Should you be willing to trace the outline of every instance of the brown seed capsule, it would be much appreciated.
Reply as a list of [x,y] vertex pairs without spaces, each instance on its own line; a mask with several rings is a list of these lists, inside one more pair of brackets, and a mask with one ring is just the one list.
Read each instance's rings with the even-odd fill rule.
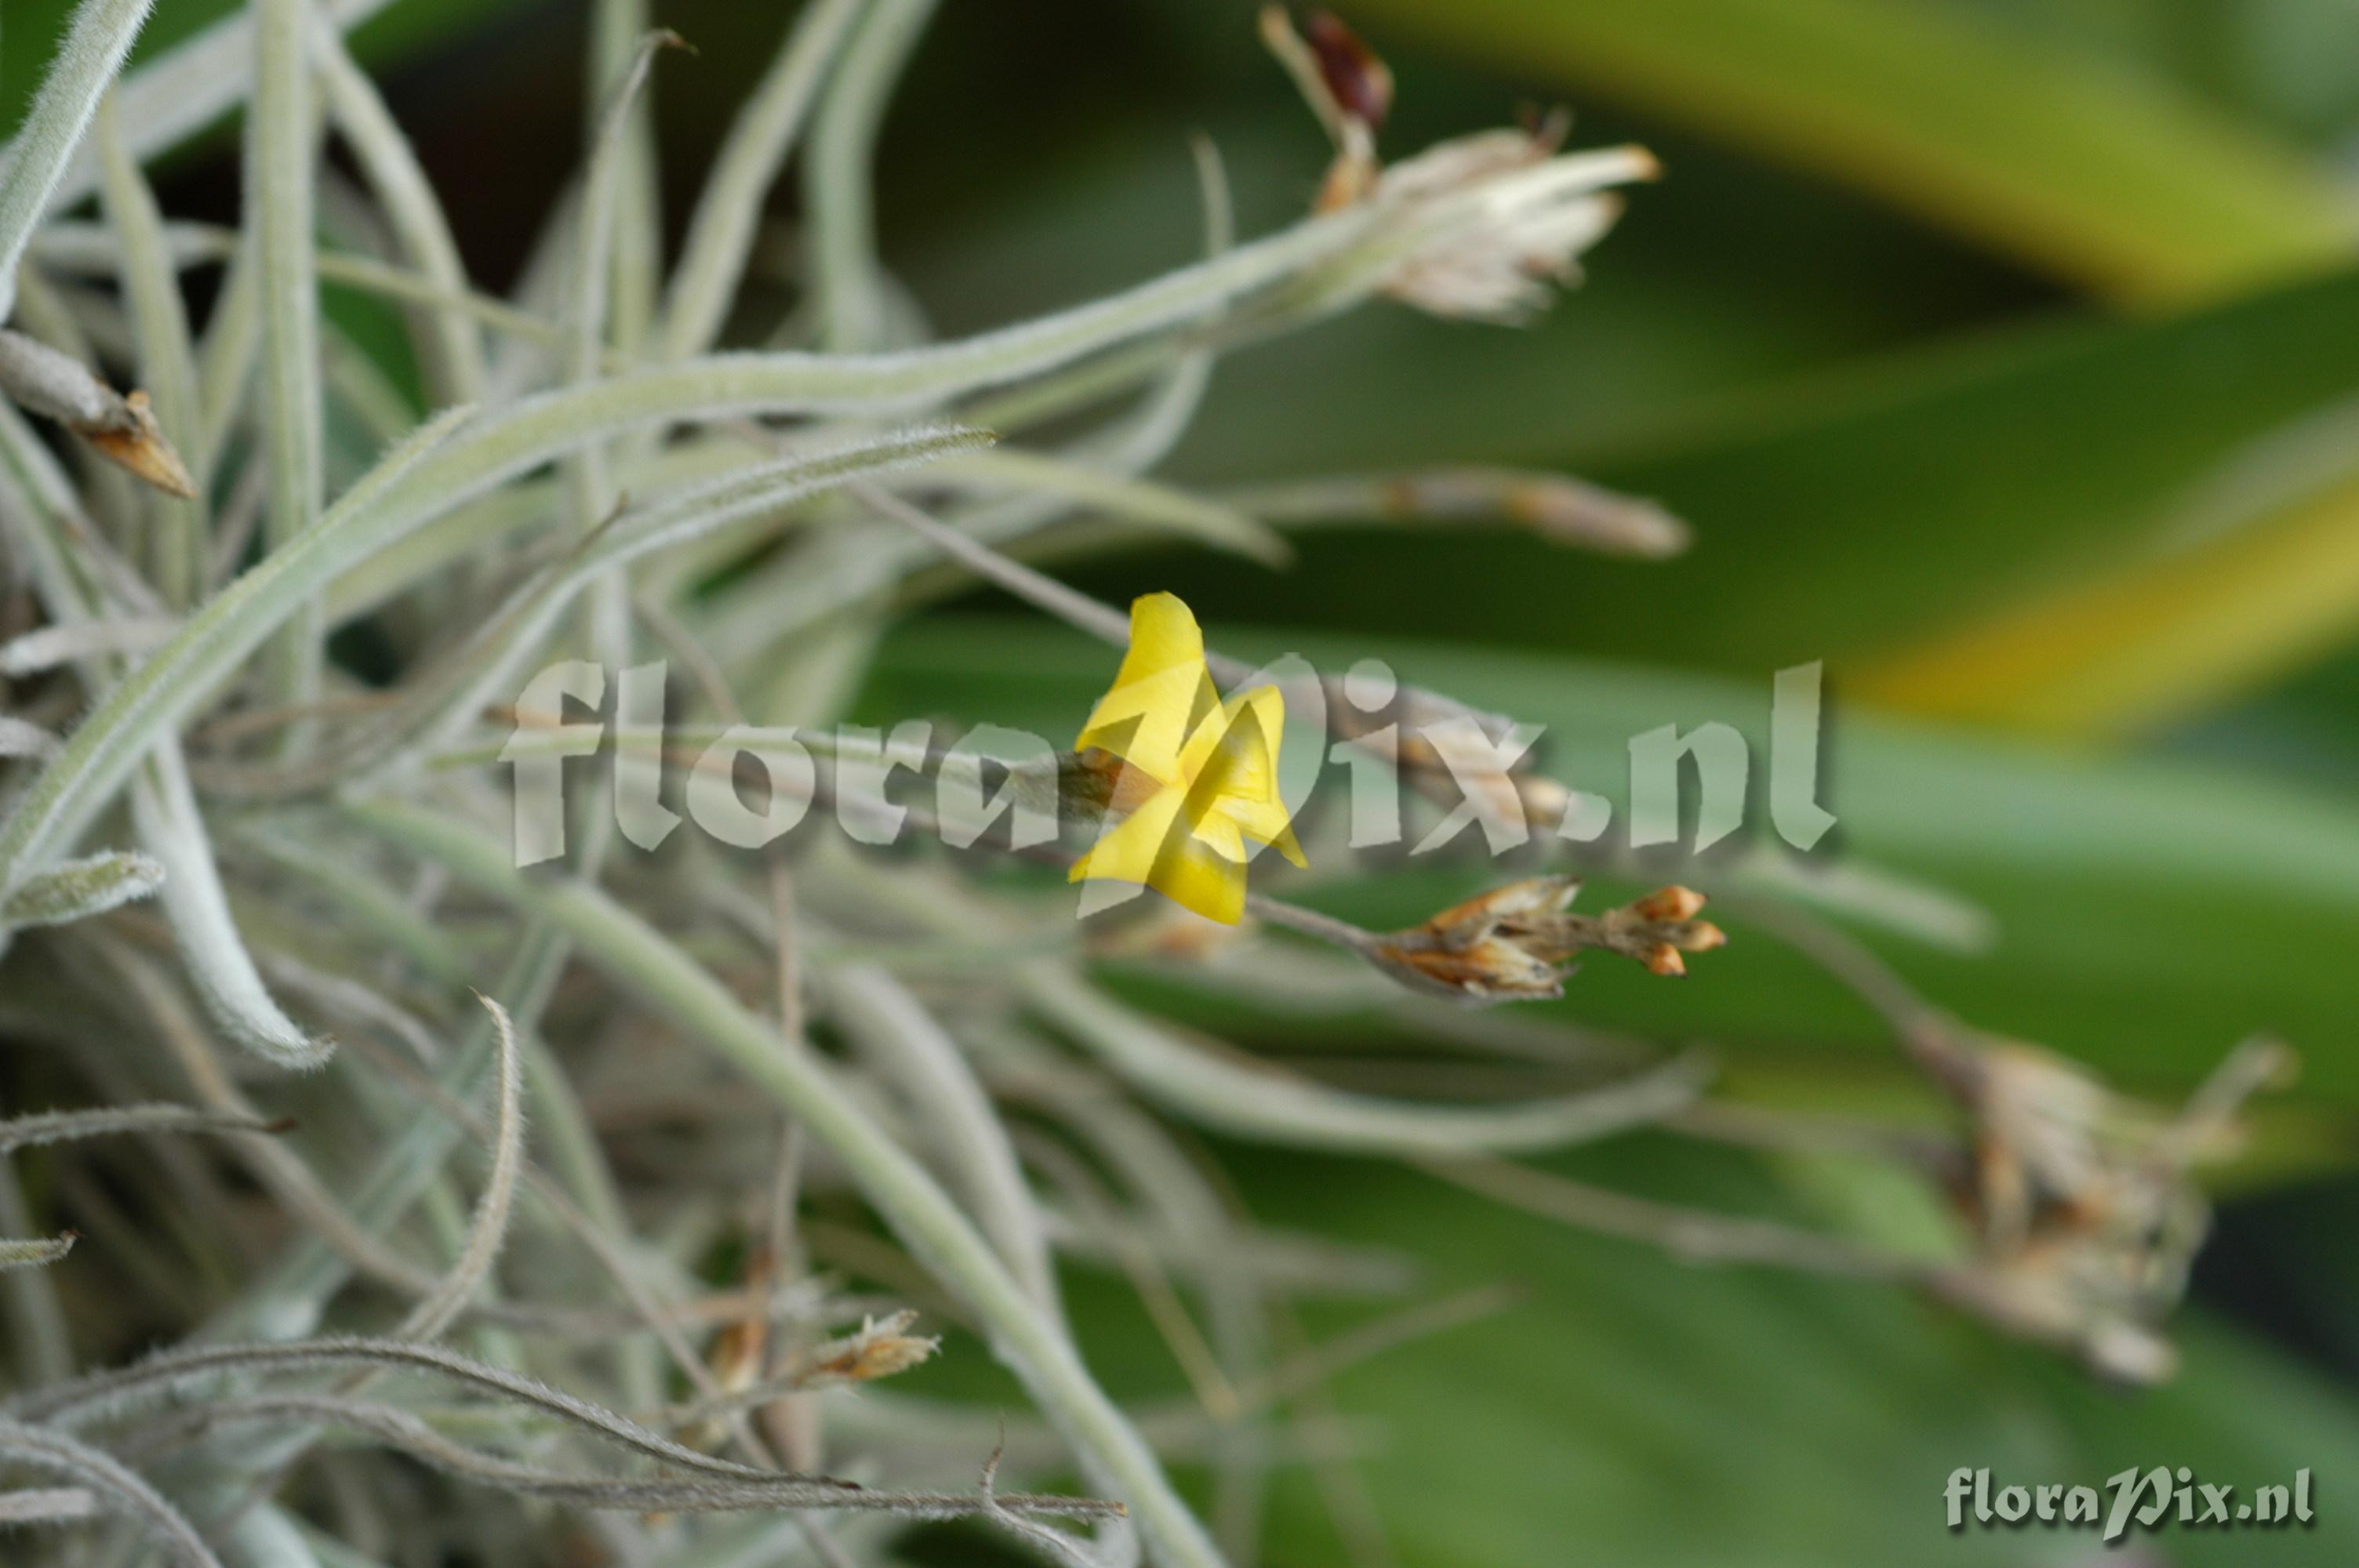
[[144,392],[120,395],[81,362],[23,333],[0,327],[0,394],[31,413],[57,421],[93,445],[102,454],[151,485],[185,499],[195,496],[195,485],[184,464],[162,434]]
[[1364,123],[1373,131],[1382,127],[1389,113],[1394,94],[1394,79],[1388,67],[1361,38],[1331,12],[1320,10],[1310,15],[1301,32],[1331,95],[1342,112]]
[[1707,902],[1704,896],[1684,886],[1669,885],[1634,902],[1631,907],[1636,913],[1650,920],[1668,921],[1692,920]]
[[1724,932],[1713,923],[1701,921],[1690,922],[1678,942],[1681,949],[1688,952],[1710,951],[1725,946],[1728,939]]

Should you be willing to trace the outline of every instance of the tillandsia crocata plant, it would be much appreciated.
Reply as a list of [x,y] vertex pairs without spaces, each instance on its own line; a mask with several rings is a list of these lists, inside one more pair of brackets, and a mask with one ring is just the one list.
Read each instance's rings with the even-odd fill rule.
[[[1403,1162],[1509,1203],[1690,1255],[1861,1275],[1919,1291],[2133,1377],[2168,1369],[2159,1327],[2202,1217],[2188,1175],[2277,1057],[2246,1053],[2180,1119],[2139,1113],[2059,1057],[1993,1044],[1911,995],[1747,861],[1713,871],[1743,935],[1785,940],[1869,996],[1960,1111],[1955,1136],[1891,1141],[1891,1162],[1957,1198],[1956,1248],[1930,1260],[1764,1220],[1673,1208],[1564,1181],[1523,1159],[1643,1125],[1727,1142],[1808,1142],[1811,1127],[1717,1105],[1692,1054],[1590,1058],[1556,1090],[1504,1100],[1375,1096],[1221,1048],[1113,984],[1125,964],[1243,985],[1277,1013],[1337,994],[1459,1052],[1495,1049],[1467,1007],[1557,997],[1587,950],[1674,977],[1725,939],[1684,884],[1584,915],[1573,872],[1514,876],[1403,931],[1372,931],[1317,909],[1322,882],[1245,871],[1255,846],[1332,879],[1353,857],[1300,846],[1278,782],[1285,724],[1310,713],[1442,811],[1473,791],[1606,876],[1635,868],[1555,833],[1576,797],[1529,762],[1470,775],[1465,747],[1513,725],[1436,691],[1401,687],[1387,728],[1318,673],[1250,682],[1169,593],[1118,613],[1016,558],[1109,522],[1263,562],[1285,558],[1288,529],[1348,516],[1445,529],[1478,521],[1650,559],[1685,547],[1675,518],[1568,476],[1481,468],[1321,476],[1221,494],[1156,478],[1224,351],[1385,297],[1438,316],[1514,321],[1543,307],[1655,163],[1639,148],[1562,152],[1563,122],[1474,135],[1386,165],[1376,148],[1395,86],[1377,56],[1332,16],[1263,24],[1335,147],[1310,215],[1237,243],[1216,158],[1201,156],[1206,254],[1121,293],[974,336],[935,342],[874,247],[870,173],[877,130],[929,0],[808,0],[716,154],[676,254],[662,254],[649,100],[677,68],[635,0],[596,0],[582,166],[510,297],[476,287],[430,181],[343,36],[375,0],[261,0],[125,71],[147,0],[82,0],[0,168],[0,1268],[8,1271],[0,1526],[9,1559],[352,1563],[372,1560],[651,1563],[887,1561],[910,1520],[970,1518],[1043,1558],[1201,1568],[1256,1559],[1267,1470],[1319,1401],[1332,1357],[1277,1335],[1300,1296],[1405,1289],[1392,1258],[1259,1225],[1200,1159],[1195,1135]],[[1005,770],[1074,831],[1043,850],[1080,879],[1168,894],[1078,923],[1070,888],[997,874],[1013,845],[872,854],[821,834],[736,852],[666,833],[699,727],[755,759],[823,745],[887,630],[948,560],[1128,651],[1071,752]],[[1110,1395],[1068,1281],[1108,1269],[1138,1290],[1197,1397],[1147,1411]],[[147,166],[242,108],[245,211],[235,231],[161,211]],[[599,767],[571,769],[544,867],[512,831],[527,762],[572,746],[563,705],[613,696]],[[770,189],[795,170],[801,299],[773,320],[745,297]],[[419,370],[405,387],[319,302],[327,285],[398,310]],[[914,1368],[995,1357],[1014,1377],[1006,1415],[896,1390]],[[364,682],[328,639],[365,624],[390,672]],[[688,795],[749,815],[731,778],[686,770]],[[1169,1477],[1181,1454],[1212,1454],[1201,1508]],[[852,793],[848,739],[826,791]]]

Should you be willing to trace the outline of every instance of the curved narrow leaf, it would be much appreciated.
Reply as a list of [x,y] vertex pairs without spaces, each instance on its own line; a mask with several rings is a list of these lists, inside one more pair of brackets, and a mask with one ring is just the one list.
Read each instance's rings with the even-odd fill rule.
[[102,914],[125,903],[150,896],[164,882],[163,865],[145,854],[114,851],[70,861],[28,878],[0,901],[0,931],[16,927],[60,925]]
[[83,0],[27,117],[0,157],[0,321],[6,320],[14,305],[17,265],[107,85],[111,82],[153,5],[153,0]]

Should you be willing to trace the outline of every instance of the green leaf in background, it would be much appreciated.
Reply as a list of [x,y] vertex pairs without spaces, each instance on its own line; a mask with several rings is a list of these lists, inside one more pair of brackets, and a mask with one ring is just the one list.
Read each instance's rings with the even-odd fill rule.
[[2359,10],[2335,0],[1962,0],[2015,31],[2027,47],[2118,60],[2129,70],[2164,76],[2226,113],[2309,146],[2329,150],[2359,119]]
[[[1517,1214],[1393,1165],[1219,1147],[1255,1221],[1406,1255],[1417,1266],[1416,1301],[1503,1286],[1516,1293],[1503,1309],[1346,1368],[1330,1384],[1368,1510],[1406,1568],[1516,1568],[1594,1562],[1622,1568],[1912,1568],[1930,1562],[2008,1566],[2167,1562],[2190,1568],[2347,1562],[2355,1527],[2332,1509],[2332,1479],[2359,1465],[2359,1416],[2307,1367],[2212,1314],[2190,1310],[2173,1325],[2185,1359],[2177,1379],[2150,1390],[2104,1387],[2058,1358],[1881,1285],[1806,1277],[1773,1269],[1690,1267],[1646,1247],[1588,1235]],[[2312,1470],[2317,1525],[2267,1532],[2171,1530],[2107,1551],[2092,1533],[1944,1528],[1942,1487],[1954,1467],[1990,1467],[1995,1486],[2087,1483],[2163,1462],[2239,1492]],[[1812,1221],[1808,1202],[1768,1194],[1756,1162],[1665,1139],[1634,1138],[1548,1162],[1564,1174],[1665,1201]],[[1186,1399],[1169,1348],[1116,1281],[1071,1272],[1065,1286],[1090,1358],[1127,1399]],[[1321,1484],[1299,1459],[1276,1470],[1268,1562],[1287,1567],[1349,1562]],[[955,1347],[911,1383],[988,1409],[1010,1397],[1003,1383]],[[1389,1307],[1303,1305],[1314,1336],[1344,1334]]]
[[[2188,1568],[2349,1563],[2355,1527],[2332,1507],[2332,1481],[2359,1465],[2359,1418],[2311,1375],[2226,1325],[2191,1314],[2182,1325],[2186,1364],[2177,1381],[2154,1390],[2107,1390],[2059,1362],[1882,1288],[1755,1270],[1687,1268],[1643,1248],[1592,1238],[1496,1209],[1398,1171],[1294,1160],[1250,1167],[1249,1197],[1258,1218],[1403,1249],[1420,1260],[1435,1294],[1503,1280],[1524,1284],[1529,1297],[1509,1311],[1350,1370],[1336,1380],[1344,1411],[1375,1422],[1375,1450],[1364,1465],[1370,1497],[1407,1568],[1511,1568],[1591,1562],[1636,1568],[1803,1568],[1942,1563],[2014,1564],[2168,1562]],[[2154,1464],[2189,1465],[2200,1479],[2249,1488],[2313,1470],[2317,1526],[2267,1531],[2173,1529],[2107,1552],[2093,1532],[1944,1529],[1942,1486],[1956,1466],[1989,1466],[1995,1484],[2087,1483]],[[1565,1162],[1570,1174],[1705,1205],[1759,1205],[1758,1183],[1719,1161],[1647,1141]],[[1310,1480],[1292,1472],[1280,1488],[1277,1534],[1283,1563],[1334,1562],[1337,1542]]]
[[[2171,1563],[2189,1568],[2343,1564],[2359,1527],[2332,1509],[2333,1480],[2359,1465],[2359,1414],[2310,1367],[2208,1311],[2186,1310],[2173,1325],[2184,1364],[2171,1383],[2140,1390],[2104,1386],[2062,1360],[1883,1285],[1810,1277],[1767,1268],[1689,1266],[1646,1247],[1553,1226],[1388,1164],[1223,1146],[1217,1152],[1255,1222],[1404,1255],[1415,1264],[1417,1302],[1507,1287],[1506,1307],[1343,1368],[1330,1384],[1367,1512],[1406,1568],[1529,1568],[1595,1562],[1621,1568],[1914,1568],[1928,1562],[2000,1566]],[[2189,1465],[2201,1479],[2249,1491],[2312,1470],[2316,1525],[2262,1532],[2174,1528],[2106,1550],[2093,1532],[1945,1529],[1942,1487],[1955,1467],[1990,1467],[1994,1485],[2088,1484],[2157,1463]],[[1771,1188],[1758,1162],[1667,1139],[1638,1136],[1546,1162],[1562,1174],[1669,1202],[1826,1225],[1810,1200]],[[1186,1401],[1188,1390],[1156,1327],[1108,1274],[1069,1271],[1065,1292],[1090,1359],[1125,1399]],[[1356,1560],[1335,1529],[1327,1489],[1298,1457],[1277,1468],[1267,1561],[1283,1568]],[[909,1385],[987,1410],[1011,1397],[1003,1379],[958,1341]],[[1310,1303],[1300,1309],[1314,1336],[1332,1339],[1400,1307]],[[921,1562],[975,1562],[973,1551],[920,1554]]]
[[1916,711],[1992,719],[2065,736],[2118,733],[2184,718],[2344,644],[2359,619],[2359,487],[2347,479],[2221,538],[2134,563],[2082,586],[2054,591],[1895,658],[1861,683],[1870,698]]
[[2136,303],[2214,294],[2348,255],[2355,233],[2352,200],[2293,150],[2159,80],[2128,74],[2106,59],[2030,47],[1992,18],[1939,0],[1657,0],[1642,5],[1606,0],[1365,0],[1357,9],[1379,45],[1392,29],[1518,74],[1545,76],[1853,183],[1888,201],[2102,293]]

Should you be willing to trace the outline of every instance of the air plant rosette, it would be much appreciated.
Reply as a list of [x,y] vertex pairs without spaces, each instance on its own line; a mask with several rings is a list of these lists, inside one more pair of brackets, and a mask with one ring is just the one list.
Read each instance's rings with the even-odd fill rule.
[[[1676,518],[1568,475],[1463,467],[1302,478],[1217,496],[1155,477],[1223,351],[1383,297],[1441,317],[1513,322],[1544,307],[1656,165],[1640,148],[1565,152],[1560,117],[1380,160],[1392,77],[1333,17],[1263,24],[1334,146],[1312,213],[1271,235],[1234,243],[1216,159],[1204,159],[1207,254],[1119,294],[966,339],[925,342],[870,243],[868,179],[878,118],[930,7],[909,0],[807,5],[723,143],[667,269],[646,122],[660,45],[630,5],[599,5],[584,166],[512,298],[469,279],[433,189],[326,5],[265,0],[123,71],[147,4],[82,0],[0,178],[0,517],[5,546],[0,1005],[8,1096],[55,1107],[0,1119],[0,1260],[11,1291],[0,1499],[9,1552],[160,1549],[179,1562],[356,1560],[424,1531],[437,1552],[495,1562],[529,1531],[578,1562],[879,1561],[909,1519],[974,1519],[1049,1558],[1206,1567],[1255,1558],[1266,1432],[1322,1398],[1323,1350],[1273,1351],[1299,1293],[1403,1288],[1390,1259],[1256,1225],[1200,1161],[1194,1133],[1408,1162],[1497,1198],[1697,1259],[1856,1274],[1922,1292],[2130,1379],[2169,1371],[2161,1325],[2202,1222],[2189,1173],[2263,1074],[2245,1056],[2181,1118],[2151,1118],[2062,1061],[1938,1023],[1808,915],[1750,890],[1727,902],[1738,940],[1777,929],[1875,999],[1962,1118],[1954,1139],[1892,1144],[1894,1162],[1957,1201],[1958,1254],[1934,1265],[1767,1220],[1675,1208],[1560,1181],[1522,1160],[1636,1128],[1807,1146],[1817,1125],[1714,1115],[1703,1057],[1652,1051],[1563,1093],[1480,1102],[1366,1094],[1224,1046],[1110,983],[1124,962],[1239,975],[1274,1017],[1325,988],[1385,987],[1408,1024],[1467,1048],[1466,1010],[1575,996],[1582,953],[1706,985],[1725,935],[1686,882],[1581,910],[1571,871],[1506,876],[1399,931],[1365,930],[1315,905],[1351,859],[1299,843],[1279,784],[1288,687],[1243,682],[1173,595],[1143,596],[1125,617],[1011,557],[1056,524],[1091,515],[1267,561],[1290,530],[1355,514],[1450,533],[1475,522],[1647,559],[1686,547]],[[664,723],[636,725],[643,698],[730,734],[838,720],[897,600],[944,558],[1125,649],[1110,694],[1029,786],[1079,828],[1067,886],[996,875],[998,855],[642,844],[614,802],[679,787]],[[1134,1284],[1200,1396],[1180,1411],[1143,1412],[1108,1394],[1061,1281],[1086,1268]],[[769,187],[792,164],[804,178],[808,342],[723,348]],[[503,754],[565,720],[566,697],[613,706],[612,752],[571,771],[549,863],[525,869]],[[244,106],[245,226],[235,233],[164,219],[142,168],[233,106]],[[423,367],[412,408],[316,303],[324,278],[398,308]],[[1002,1413],[897,1391],[921,1367],[990,1355],[1029,1402]],[[1527,764],[1480,785],[1552,827],[1574,797]],[[395,673],[370,685],[327,654],[332,632],[366,620],[385,635]],[[1465,789],[1452,758],[1413,741],[1386,758],[1416,792]],[[1182,1498],[1167,1463],[1211,1453],[1208,1512]],[[320,124],[359,175],[322,204]],[[1418,715],[1504,723],[1441,693],[1407,689]],[[1371,728],[1336,701],[1325,740],[1367,741]],[[1122,909],[1077,922],[1085,896],[1120,888]]]

